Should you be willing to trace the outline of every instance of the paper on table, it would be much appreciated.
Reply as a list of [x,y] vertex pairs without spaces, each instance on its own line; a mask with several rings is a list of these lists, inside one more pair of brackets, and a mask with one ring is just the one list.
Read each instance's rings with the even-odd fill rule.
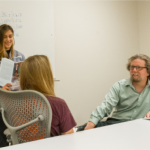
[[0,71],[0,86],[3,86],[7,83],[11,83],[13,71],[14,66],[14,62],[6,58],[2,58],[1,62]]

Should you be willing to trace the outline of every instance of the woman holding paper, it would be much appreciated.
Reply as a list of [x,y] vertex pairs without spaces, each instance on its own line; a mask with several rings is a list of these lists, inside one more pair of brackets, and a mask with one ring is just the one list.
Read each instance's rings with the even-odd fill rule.
[[[5,24],[1,24],[3,25],[0,25],[0,63],[2,58],[7,58],[15,62],[15,63],[24,61],[25,59],[24,55],[21,53],[15,50],[14,49],[14,32],[13,28],[9,25]],[[11,84],[9,83],[4,86],[2,88],[6,90],[10,90],[9,86],[11,86]]]
[[[6,58],[11,60],[15,62],[15,63],[24,61],[25,59],[24,55],[21,53],[15,50],[14,49],[14,31],[12,27],[6,24],[2,24],[4,25],[0,25],[0,64],[2,58]],[[1,113],[0,116],[0,147],[8,146],[7,145],[6,138],[4,134],[3,133],[6,128],[6,127],[2,120]],[[2,87],[2,89],[7,90],[11,91],[10,90],[10,88],[11,84],[9,83],[8,83]]]
[[76,126],[76,123],[66,103],[63,99],[56,97],[54,90],[54,81],[52,72],[49,60],[47,57],[48,56],[40,55],[36,55],[34,56],[28,57],[22,64],[20,72],[20,85],[22,90],[35,90],[45,95],[49,102],[51,106],[52,110],[52,117],[51,132],[51,136],[57,136],[57,135],[73,133],[73,127]]

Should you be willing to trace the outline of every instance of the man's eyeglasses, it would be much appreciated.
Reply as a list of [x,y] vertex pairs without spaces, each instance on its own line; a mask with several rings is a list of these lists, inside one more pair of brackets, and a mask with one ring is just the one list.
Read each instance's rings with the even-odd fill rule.
[[147,69],[147,67],[135,66],[130,66],[130,70],[134,70],[135,67],[137,71],[141,71],[144,67],[145,68]]

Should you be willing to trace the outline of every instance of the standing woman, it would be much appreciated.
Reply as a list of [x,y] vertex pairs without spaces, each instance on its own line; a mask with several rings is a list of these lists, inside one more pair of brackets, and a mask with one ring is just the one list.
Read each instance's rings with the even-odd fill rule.
[[[24,55],[19,52],[15,50],[14,49],[14,32],[11,26],[10,26],[6,24],[2,24],[4,25],[0,25],[0,62],[1,64],[1,59],[3,58],[7,58],[14,61],[15,63],[17,62],[24,61],[25,59]],[[2,120],[1,113],[0,116],[0,147],[8,146],[7,145],[6,138],[4,134],[3,133],[6,128],[6,127]],[[2,87],[2,88],[6,90],[10,90],[9,85],[10,85],[12,84],[8,83],[7,84]]]
[[[2,58],[7,58],[15,62],[15,63],[17,62],[21,62],[25,60],[25,58],[23,54],[15,50],[14,49],[14,32],[13,28],[9,25],[5,24],[2,24],[0,27],[0,63]],[[4,85],[6,86],[1,87],[6,90],[10,90],[9,85],[12,85],[8,83],[9,84]]]

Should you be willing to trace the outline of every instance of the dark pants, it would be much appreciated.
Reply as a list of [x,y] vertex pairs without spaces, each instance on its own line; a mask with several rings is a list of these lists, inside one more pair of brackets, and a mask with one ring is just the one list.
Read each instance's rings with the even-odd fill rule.
[[[102,122],[98,122],[98,123],[95,127],[95,128],[105,126],[111,125],[123,122],[125,122],[125,121],[112,118],[108,118],[106,121]],[[76,127],[78,128],[77,131],[77,132],[82,131],[83,131],[87,124],[86,122],[84,125]]]
[[95,127],[95,128],[104,126],[111,125],[119,123],[126,122],[124,121],[112,118],[108,118],[106,121],[102,122],[98,122],[98,123]]
[[1,112],[0,114],[0,147],[4,147],[9,145],[8,144],[6,140],[6,137],[3,132],[5,132],[3,131],[7,128],[4,123],[2,119]]

